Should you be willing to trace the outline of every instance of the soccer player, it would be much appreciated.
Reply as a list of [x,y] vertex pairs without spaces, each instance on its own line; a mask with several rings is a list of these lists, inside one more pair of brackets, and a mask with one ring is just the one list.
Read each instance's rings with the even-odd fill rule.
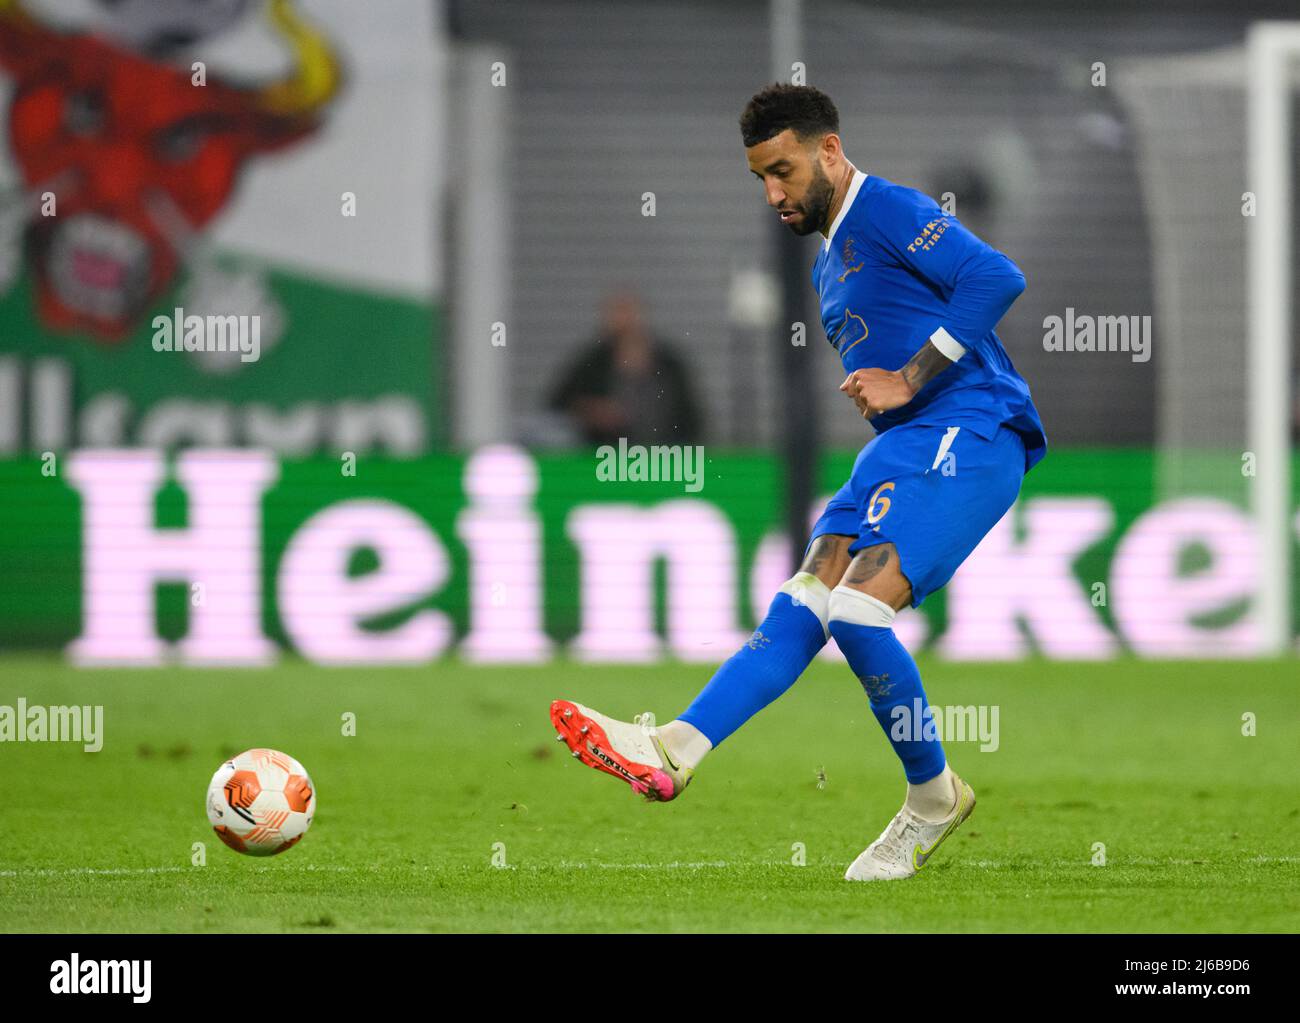
[[1047,451],[1038,410],[993,329],[1026,286],[1018,267],[917,191],[859,170],[843,152],[836,106],[816,88],[774,83],[752,97],[739,120],[750,170],[763,185],[766,201],[795,234],[824,236],[812,273],[825,332],[848,374],[840,387],[876,432],[814,527],[800,571],[783,585],[750,641],[727,661],[679,718],[656,728],[648,715],[624,723],[565,699],[553,702],[550,714],[561,738],[583,762],[631,784],[635,791],[653,800],[670,801],[684,790],[703,758],[757,712],[788,690],[831,636],[837,641],[902,765],[908,787],[902,809],[845,872],[849,880],[897,879],[913,875],[974,810],[975,792],[949,766],[935,731],[916,663],[891,629],[896,613],[945,585],[957,568],[1014,503],[1024,475]]

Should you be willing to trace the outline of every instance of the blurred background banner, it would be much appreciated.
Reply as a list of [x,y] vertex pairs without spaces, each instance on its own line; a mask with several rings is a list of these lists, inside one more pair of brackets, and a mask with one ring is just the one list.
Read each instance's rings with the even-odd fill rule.
[[[437,393],[441,346],[439,227],[441,173],[432,139],[440,133],[443,53],[433,7],[423,0],[360,4],[339,0],[227,0],[197,4],[166,0],[0,0],[0,107],[8,131],[0,162],[0,456],[89,446],[257,446],[297,457],[338,450],[408,456],[426,453],[446,432]],[[255,337],[257,352],[198,346],[179,350],[186,316]]]

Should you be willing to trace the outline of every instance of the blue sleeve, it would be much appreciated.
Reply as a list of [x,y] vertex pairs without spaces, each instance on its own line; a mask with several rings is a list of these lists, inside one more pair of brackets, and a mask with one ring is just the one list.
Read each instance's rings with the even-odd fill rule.
[[938,288],[947,304],[947,313],[941,326],[966,349],[975,349],[983,357],[986,337],[1026,287],[1025,277],[1013,261],[971,233],[953,216],[944,213],[932,199],[912,189],[894,185],[881,191],[869,215],[874,240],[886,253]]

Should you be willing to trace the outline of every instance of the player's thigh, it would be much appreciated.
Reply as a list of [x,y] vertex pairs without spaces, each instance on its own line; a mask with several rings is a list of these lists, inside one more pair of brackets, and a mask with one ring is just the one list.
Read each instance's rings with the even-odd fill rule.
[[810,531],[812,538],[806,549],[799,571],[813,574],[825,585],[832,588],[838,583],[850,561],[849,545],[857,539],[860,529],[860,516],[853,480],[849,479],[831,498]]
[[810,542],[799,571],[814,574],[827,588],[833,588],[843,576],[851,561],[849,547],[857,536],[826,533],[814,537]]
[[892,542],[882,542],[859,550],[853,555],[839,582],[843,586],[857,590],[885,603],[897,610],[909,604],[912,598],[911,582],[903,573],[897,549]]

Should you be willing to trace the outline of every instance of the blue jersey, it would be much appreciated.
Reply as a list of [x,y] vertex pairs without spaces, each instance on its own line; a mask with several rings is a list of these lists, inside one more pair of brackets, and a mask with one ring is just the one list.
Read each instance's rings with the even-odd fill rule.
[[864,368],[901,369],[929,339],[955,363],[932,378],[908,404],[870,419],[877,433],[904,423],[962,427],[991,440],[1003,424],[1022,435],[1026,471],[1046,454],[1046,436],[1026,383],[1016,371],[993,328],[1026,286],[1023,275],[1011,260],[976,237],[928,197],[915,190],[857,171],[835,222],[814,264],[812,277],[819,294],[822,324],[847,373]]

